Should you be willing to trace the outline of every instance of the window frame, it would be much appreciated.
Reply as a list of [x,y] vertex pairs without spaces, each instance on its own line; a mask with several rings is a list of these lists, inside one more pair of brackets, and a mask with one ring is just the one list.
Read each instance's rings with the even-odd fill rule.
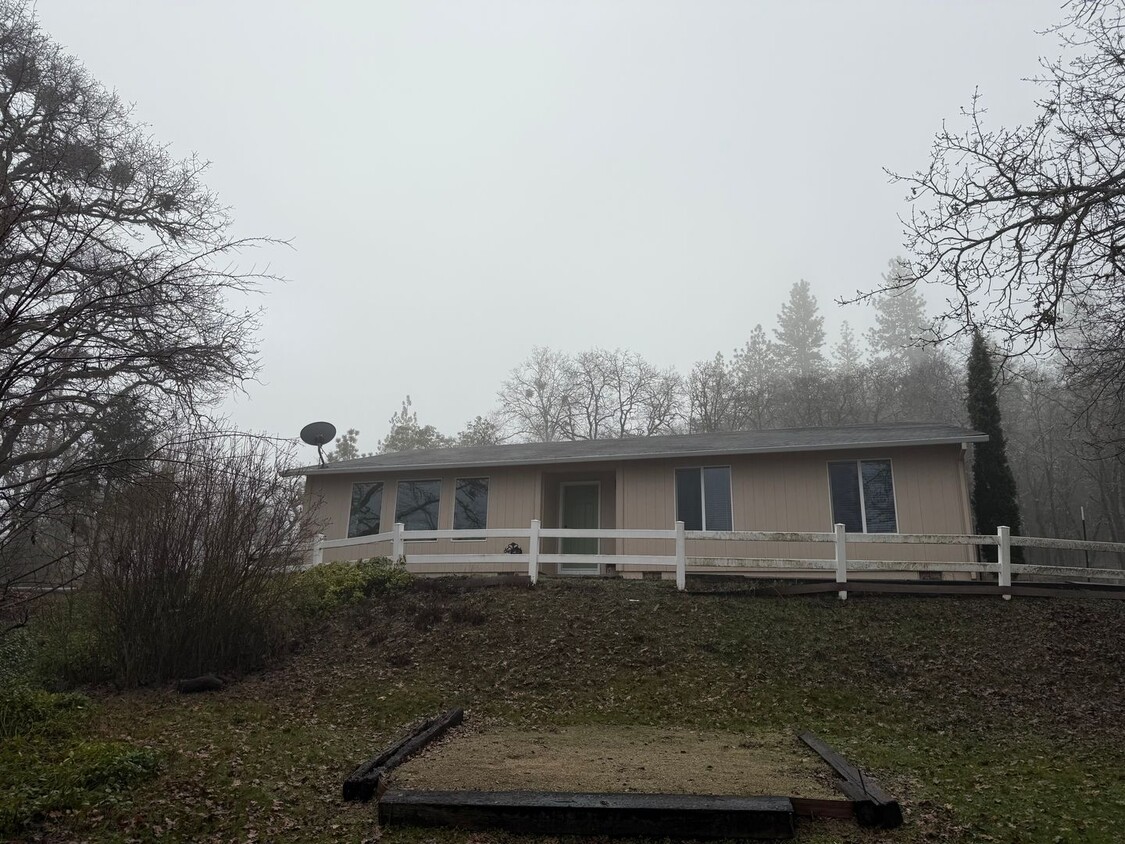
[[[900,533],[900,521],[898,507],[898,498],[893,457],[871,457],[869,458],[859,458],[828,460],[825,465],[826,477],[828,481],[828,499],[830,528],[834,529],[835,521],[831,469],[832,464],[854,464],[856,468],[856,475],[859,487],[860,516],[863,529],[861,533],[852,535],[879,535],[896,534]],[[862,465],[866,462],[887,462],[890,468],[891,476],[891,491],[894,507],[895,531],[871,533],[867,528],[866,500],[863,486]]]
[[[438,530],[440,525],[441,504],[444,481],[440,478],[410,478],[395,480],[395,496],[394,523],[400,523],[398,510],[399,490],[403,483],[438,483],[438,495],[436,503],[438,508],[434,528],[426,528],[421,530]],[[436,542],[434,538],[410,538],[410,534],[414,531],[404,526],[403,535],[403,542]]]
[[[383,523],[382,514],[384,503],[384,498],[387,486],[386,482],[382,480],[374,481],[354,481],[350,486],[349,510],[346,531],[346,538],[361,538],[367,536],[374,536],[382,532]],[[374,533],[366,534],[352,534],[352,527],[353,517],[352,506],[354,502],[355,492],[355,488],[360,485],[374,486],[377,485],[380,487],[380,501],[377,515],[379,528]]]
[[[464,480],[482,480],[486,482],[488,493],[485,510],[485,530],[488,530],[488,508],[491,498],[491,476],[467,476],[465,477],[454,477],[453,482],[453,505],[450,517],[450,530],[477,530],[477,528],[467,528],[459,529],[455,527],[457,508],[457,482]],[[488,538],[464,537],[453,537],[450,541],[461,542],[485,542]]]
[[737,531],[734,515],[733,476],[733,468],[731,464],[716,464],[714,465],[699,465],[677,466],[673,468],[673,485],[674,498],[673,521],[680,521],[679,516],[678,485],[676,481],[676,473],[680,471],[695,470],[699,472],[701,517],[702,530],[708,531],[706,512],[707,508],[706,489],[704,474],[704,469],[726,469],[728,474],[728,499],[730,507],[730,531]]

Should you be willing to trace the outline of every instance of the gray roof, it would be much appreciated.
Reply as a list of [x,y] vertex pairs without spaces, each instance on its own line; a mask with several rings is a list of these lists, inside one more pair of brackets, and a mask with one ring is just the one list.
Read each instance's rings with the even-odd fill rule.
[[363,473],[402,470],[431,470],[477,467],[582,463],[674,457],[708,457],[725,455],[833,450],[853,448],[883,448],[891,446],[954,444],[988,441],[988,434],[952,425],[924,423],[901,423],[897,424],[764,430],[649,437],[443,448],[391,453],[292,470],[285,474],[308,475]]

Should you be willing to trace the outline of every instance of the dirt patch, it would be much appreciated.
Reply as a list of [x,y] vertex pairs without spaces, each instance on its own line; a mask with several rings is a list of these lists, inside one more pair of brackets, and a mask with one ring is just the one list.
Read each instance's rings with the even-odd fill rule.
[[745,734],[636,727],[585,726],[538,730],[492,730],[455,734],[396,771],[392,786],[403,788],[461,790],[541,790],[797,796],[839,798],[826,767],[793,736],[774,734]]

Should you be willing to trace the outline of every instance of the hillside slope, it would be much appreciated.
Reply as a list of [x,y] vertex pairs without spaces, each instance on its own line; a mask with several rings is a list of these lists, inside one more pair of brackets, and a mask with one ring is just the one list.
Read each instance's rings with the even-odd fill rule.
[[[1106,841],[1125,828],[1125,772],[1118,755],[1125,733],[1125,604],[1109,601],[954,598],[783,598],[678,593],[663,583],[573,580],[461,592],[457,581],[425,581],[338,617],[277,667],[211,696],[183,697],[164,691],[107,696],[99,727],[106,737],[156,747],[166,761],[163,775],[105,807],[55,817],[41,835],[49,840],[153,838],[374,841],[374,807],[341,804],[339,786],[349,769],[414,717],[451,705],[465,706],[475,725],[534,730],[558,726],[625,725],[777,735],[812,729],[868,770],[907,805],[907,827],[878,837],[841,822],[803,824],[799,841],[895,840]],[[382,840],[467,840],[465,834],[386,830]],[[476,835],[474,841],[513,839]]]

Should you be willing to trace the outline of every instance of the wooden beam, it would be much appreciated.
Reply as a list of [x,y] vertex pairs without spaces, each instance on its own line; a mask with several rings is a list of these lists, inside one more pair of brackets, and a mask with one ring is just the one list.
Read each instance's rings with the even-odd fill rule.
[[362,763],[348,776],[343,785],[343,800],[367,801],[381,793],[386,788],[385,781],[391,771],[427,745],[441,736],[449,729],[462,723],[464,714],[463,709],[457,708],[425,721],[379,753]]
[[789,797],[748,797],[668,794],[608,793],[436,791],[388,790],[379,802],[379,824],[402,824],[418,826],[447,826],[469,829],[498,828],[521,834],[670,837],[788,840],[794,836],[794,811]]
[[833,749],[810,732],[799,734],[801,740],[824,759],[841,778],[837,783],[843,793],[853,801],[856,818],[861,825],[892,829],[902,825],[903,818],[900,804],[875,782]]
[[833,819],[853,819],[855,815],[855,803],[851,800],[806,798],[791,796],[790,800],[797,816],[812,819],[822,818]]

